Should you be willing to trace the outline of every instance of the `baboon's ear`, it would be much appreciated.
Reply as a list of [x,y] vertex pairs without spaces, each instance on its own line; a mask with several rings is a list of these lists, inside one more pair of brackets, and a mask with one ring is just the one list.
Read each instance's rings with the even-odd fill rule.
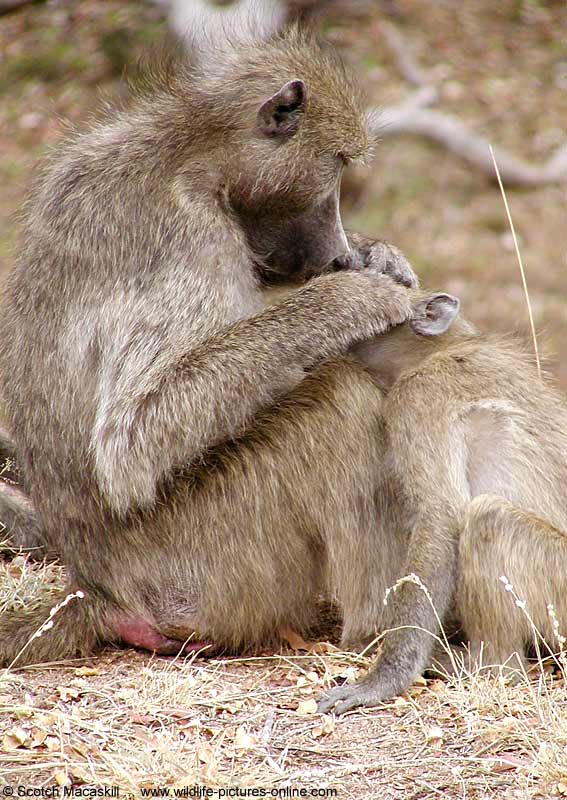
[[415,333],[425,336],[437,336],[446,332],[452,324],[459,311],[460,301],[454,296],[443,293],[436,293],[417,304],[414,308],[414,316],[410,324]]
[[305,108],[307,97],[307,90],[304,81],[297,79],[288,82],[276,93],[265,101],[259,109],[257,119],[257,127],[265,136],[275,136],[288,137],[294,135],[300,125],[301,115]]

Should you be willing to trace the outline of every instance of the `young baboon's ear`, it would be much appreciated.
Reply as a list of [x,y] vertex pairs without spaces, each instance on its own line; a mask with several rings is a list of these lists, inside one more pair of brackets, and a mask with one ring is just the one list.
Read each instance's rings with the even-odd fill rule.
[[307,97],[307,90],[303,81],[297,79],[288,82],[276,93],[264,102],[258,111],[257,124],[259,130],[265,135],[287,137],[292,136],[298,129],[300,123],[301,113],[305,108]]
[[417,304],[414,309],[414,316],[410,324],[415,333],[425,336],[437,336],[446,332],[452,324],[459,311],[460,301],[454,296],[443,293],[436,293]]

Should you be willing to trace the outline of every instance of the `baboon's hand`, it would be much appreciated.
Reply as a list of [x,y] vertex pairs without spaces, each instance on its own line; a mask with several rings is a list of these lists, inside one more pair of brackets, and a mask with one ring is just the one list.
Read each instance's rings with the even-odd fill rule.
[[366,239],[358,235],[350,235],[351,251],[335,260],[334,265],[336,269],[342,269],[362,271],[369,270],[387,275],[397,282],[409,288],[417,288],[418,280],[409,262],[401,251],[395,246],[383,241]]
[[[403,286],[384,273],[369,269],[362,270],[350,270],[336,275],[337,278],[341,277],[349,295],[355,287],[357,298],[357,304],[353,306],[358,319],[362,319],[367,315],[372,327],[370,337],[381,334],[390,328],[403,323],[413,318],[414,311],[411,293]],[[362,340],[369,338],[368,334],[364,333]]]

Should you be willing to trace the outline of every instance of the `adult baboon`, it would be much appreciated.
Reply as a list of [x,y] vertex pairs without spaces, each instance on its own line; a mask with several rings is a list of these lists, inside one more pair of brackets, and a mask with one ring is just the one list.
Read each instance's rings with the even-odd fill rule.
[[[479,334],[467,321],[457,318],[458,300],[446,294],[424,295],[416,303],[414,319],[383,336],[355,348],[356,356],[371,370],[386,394],[383,409],[384,466],[376,547],[398,559],[397,577],[416,576],[429,592],[441,621],[454,609],[477,664],[483,648],[483,664],[505,664],[515,652],[522,663],[527,645],[533,642],[533,630],[527,617],[516,607],[499,578],[509,580],[550,647],[557,645],[546,604],[553,603],[559,620],[567,619],[565,580],[567,561],[567,509],[564,498],[567,481],[567,410],[564,400],[548,382],[540,379],[532,361],[512,344]],[[405,580],[389,595],[379,629],[395,629],[385,636],[377,663],[359,684],[334,688],[320,703],[321,712],[336,706],[338,714],[360,705],[374,705],[404,690],[429,664],[438,626],[431,602],[417,581]]]
[[[87,654],[101,640],[120,640],[161,652],[176,652],[191,634],[231,648],[256,642],[284,623],[304,627],[320,589],[331,584],[344,613],[345,641],[360,640],[373,631],[382,597],[371,589],[383,566],[374,546],[374,488],[381,462],[381,393],[367,371],[342,355],[353,345],[409,318],[411,299],[383,270],[409,285],[416,283],[409,265],[393,247],[357,243],[350,253],[337,205],[343,164],[366,153],[369,141],[357,89],[334,54],[295,28],[259,39],[236,32],[221,41],[206,41],[191,64],[164,75],[153,93],[71,141],[49,166],[31,198],[21,256],[5,291],[0,324],[0,357],[7,406],[26,482],[49,548],[59,552],[74,586],[86,594],[61,610],[51,631],[32,641],[19,663]],[[0,659],[10,663],[48,614],[48,607],[8,614],[0,620]],[[307,282],[281,302],[265,308],[263,283],[293,279]]]

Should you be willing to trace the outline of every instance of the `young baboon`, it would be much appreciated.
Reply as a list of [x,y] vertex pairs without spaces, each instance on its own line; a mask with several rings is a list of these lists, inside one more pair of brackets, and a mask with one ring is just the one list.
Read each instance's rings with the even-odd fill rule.
[[[354,350],[358,358],[366,364],[386,393],[383,408],[384,465],[377,547],[385,554],[395,543],[398,577],[415,575],[426,586],[441,621],[455,611],[477,664],[483,643],[483,664],[505,664],[515,652],[522,662],[533,635],[531,625],[499,578],[509,581],[551,648],[556,644],[546,604],[553,603],[559,620],[567,620],[565,581],[567,558],[567,509],[564,498],[567,481],[567,405],[555,389],[538,375],[531,359],[510,343],[479,334],[467,321],[457,318],[458,300],[446,294],[422,295],[413,320]],[[359,705],[374,705],[406,689],[429,663],[438,626],[429,598],[414,580],[402,581],[388,597],[380,629],[398,629],[386,634],[376,665],[359,684],[335,688],[320,703],[321,712],[336,706],[338,714]]]
[[[321,586],[331,583],[344,613],[346,631],[362,638],[373,631],[382,597],[371,588],[382,567],[374,546],[375,484],[380,464],[381,393],[366,369],[342,356],[353,345],[407,319],[412,312],[410,296],[385,273],[408,285],[416,285],[412,270],[398,251],[381,243],[348,245],[337,206],[342,166],[367,151],[368,136],[356,88],[333,53],[294,28],[260,40],[240,34],[200,47],[198,60],[164,77],[155,92],[71,141],[45,172],[31,199],[21,258],[9,280],[0,317],[0,357],[7,406],[24,477],[49,549],[59,552],[69,571],[70,585],[86,594],[61,610],[51,631],[32,641],[19,663],[86,654],[102,640],[120,640],[163,653],[177,652],[191,634],[231,648],[257,642],[284,623],[304,627]],[[8,614],[0,620],[0,659],[9,663],[49,613],[48,607]],[[264,283],[303,279],[306,284],[273,306],[265,307]]]

